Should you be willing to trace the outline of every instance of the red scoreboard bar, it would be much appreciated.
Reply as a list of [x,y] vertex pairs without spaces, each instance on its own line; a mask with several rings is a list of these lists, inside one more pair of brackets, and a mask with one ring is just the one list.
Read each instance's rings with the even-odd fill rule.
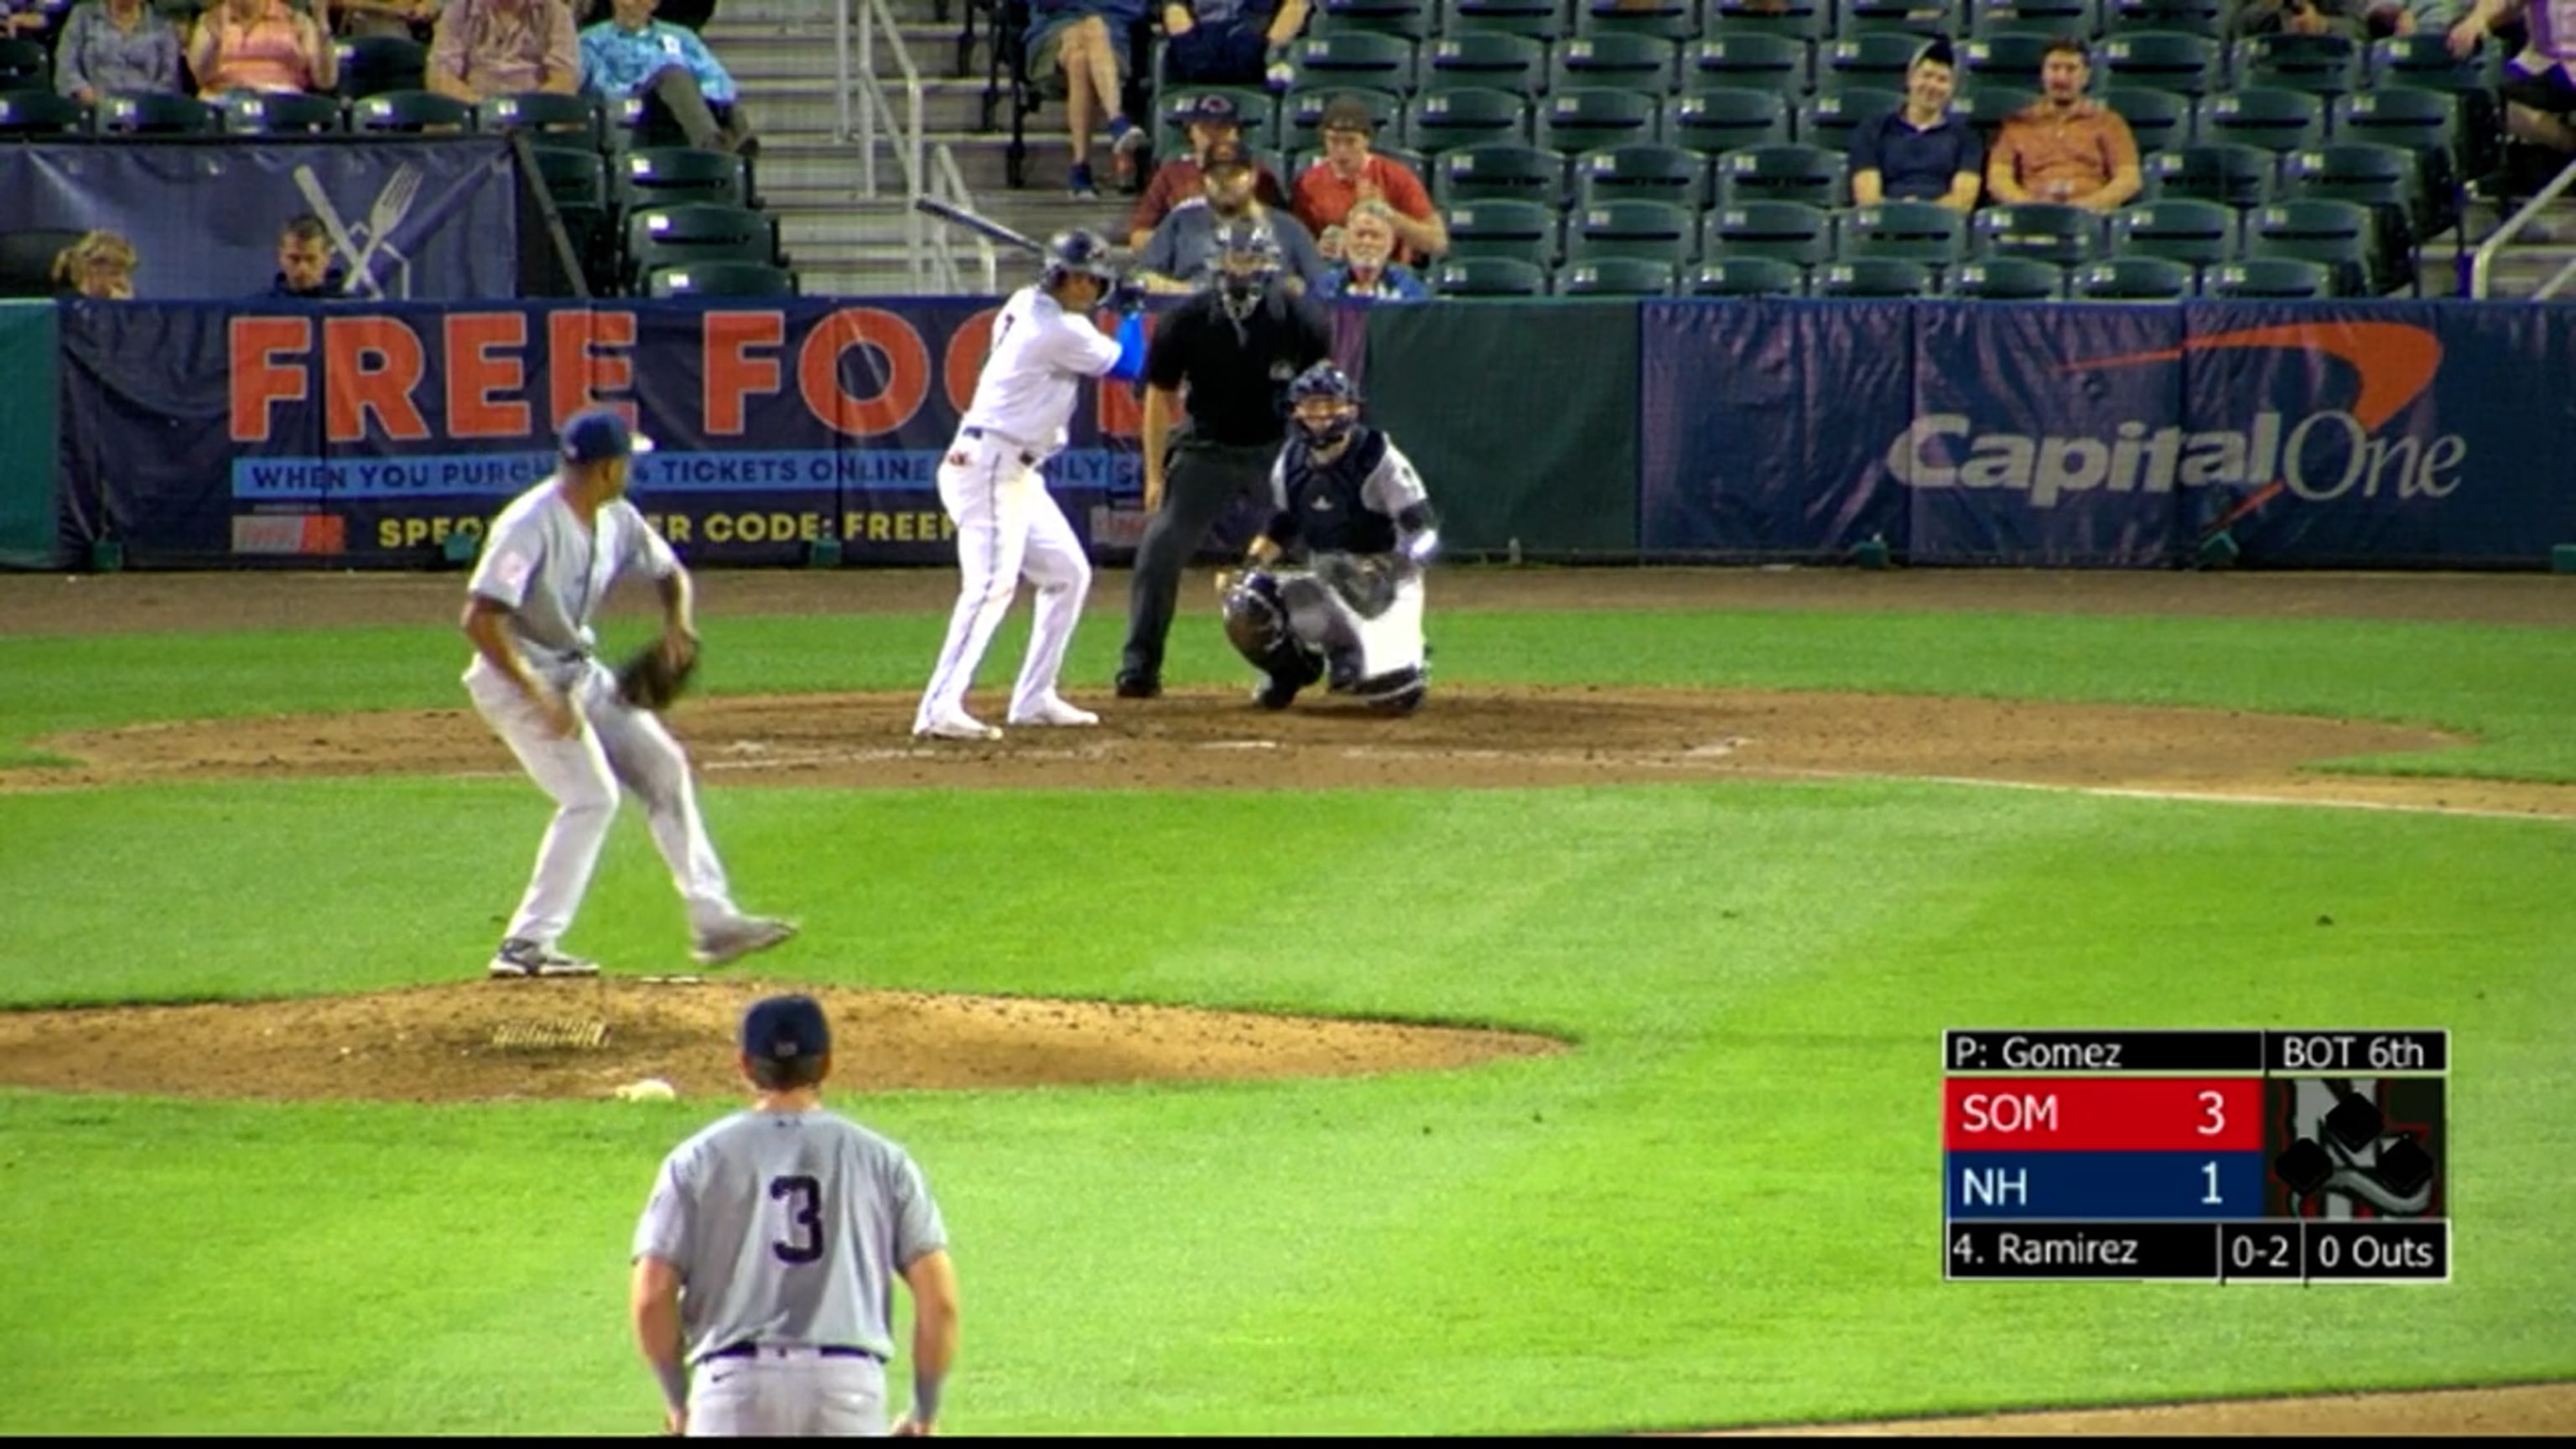
[[1945,1277],[1961,1280],[2447,1281],[2451,1272],[2446,1182],[2448,1039],[2443,1029],[2137,1031],[1955,1030],[1944,1034],[1943,1128]]

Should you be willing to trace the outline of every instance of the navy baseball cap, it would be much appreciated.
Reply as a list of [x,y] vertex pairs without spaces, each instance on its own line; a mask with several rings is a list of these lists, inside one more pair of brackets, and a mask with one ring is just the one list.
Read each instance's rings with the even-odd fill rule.
[[742,1029],[742,1050],[750,1058],[780,1062],[809,1060],[830,1054],[830,1031],[821,1005],[811,997],[802,994],[766,998],[753,1004],[745,1014]]
[[1240,122],[1239,108],[1232,98],[1221,93],[1209,93],[1197,97],[1185,114],[1188,121],[1233,125]]
[[604,408],[596,408],[576,414],[566,425],[562,434],[561,449],[564,459],[576,463],[597,463],[654,451],[651,439],[635,433],[618,412]]

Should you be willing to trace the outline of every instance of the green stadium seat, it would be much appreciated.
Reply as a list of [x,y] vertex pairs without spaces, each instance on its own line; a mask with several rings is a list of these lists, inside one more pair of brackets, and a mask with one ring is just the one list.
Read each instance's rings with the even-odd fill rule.
[[486,98],[478,106],[478,129],[485,133],[529,131],[532,141],[540,137],[560,138],[600,149],[605,125],[602,101],[590,95],[531,92]]
[[1982,82],[1971,89],[1954,94],[1950,110],[1977,130],[1990,150],[2004,121],[2035,104],[2039,97],[2037,91],[2006,87],[1996,82]]
[[1835,255],[1837,260],[1904,259],[1939,269],[1965,258],[1965,220],[1957,213],[1931,202],[1893,201],[1874,206],[1851,208],[1836,219]]
[[2187,34],[2215,40],[2224,31],[2224,0],[2104,0],[2104,35],[2112,37],[2145,32]]
[[2114,213],[2109,220],[2110,246],[2114,256],[2151,256],[2176,261],[2203,271],[2234,258],[2238,251],[2239,214],[2235,209],[2213,201],[2175,198],[2135,204]]
[[220,106],[221,127],[227,134],[276,136],[338,133],[346,127],[342,103],[332,95],[241,91],[226,96]]
[[2228,299],[2309,300],[2332,296],[2333,274],[2323,263],[2280,257],[2267,257],[2227,263],[2209,269],[2202,281],[2202,296]]
[[1686,47],[1679,62],[1679,82],[1685,95],[1713,91],[1753,90],[1800,98],[1812,90],[1812,51],[1808,42],[1790,35],[1756,34],[1715,37]]
[[1293,41],[1288,50],[1297,90],[1357,87],[1404,94],[1416,87],[1416,43],[1404,36],[1371,30],[1343,30]]
[[1861,125],[1899,109],[1906,103],[1902,92],[1857,88],[1813,96],[1797,107],[1795,128],[1796,140],[1840,152],[1849,151],[1851,133]]
[[1437,27],[1438,11],[1429,0],[1320,0],[1309,27],[1316,33],[1379,32],[1417,40],[1432,34]]
[[2302,92],[2257,87],[2206,97],[2197,107],[2196,143],[2246,143],[2277,154],[2319,146],[2326,140],[2326,110],[2321,98]]
[[1793,131],[1787,98],[1773,92],[1746,90],[1709,90],[1676,98],[1665,107],[1661,142],[1713,156],[1749,147],[1789,143]]
[[[2044,51],[2059,38],[2053,34],[2012,31],[1975,38],[1959,48],[1958,88],[1963,94],[1993,85],[2032,91],[2039,85]],[[2089,88],[2097,94],[2105,87],[2104,71],[2093,71]]]
[[1831,259],[1833,243],[1833,215],[1824,208],[1791,201],[1755,201],[1732,204],[1722,203],[1703,218],[1701,248],[1702,258],[1711,261],[1751,257],[1782,261],[1810,271]]
[[1676,268],[1695,259],[1699,246],[1697,214],[1676,205],[1654,201],[1624,200],[1577,208],[1566,220],[1566,252],[1569,261],[1592,261],[1607,257],[1635,257],[1666,263]]
[[1659,95],[1675,90],[1677,45],[1671,41],[1649,35],[1606,34],[1559,41],[1551,51],[1550,91],[1557,92],[1589,88],[1622,88]]
[[1985,38],[2005,33],[2018,32],[2048,35],[2070,35],[2090,41],[2102,33],[2102,17],[2097,0],[1969,0],[1969,35],[1973,38]]
[[1574,260],[1555,274],[1555,295],[1567,297],[1645,298],[1672,295],[1678,269],[1674,263],[1633,256],[1595,256]]
[[2119,302],[2180,302],[2195,294],[2196,272],[2189,264],[2169,258],[2140,255],[2128,255],[2093,262],[2075,269],[2070,277],[2068,295],[2073,300]]
[[1542,94],[1548,85],[1549,50],[1545,43],[1526,36],[1504,33],[1472,33],[1446,36],[1425,44],[1419,83],[1425,88],[1482,87],[1508,91],[1526,97]]
[[0,136],[15,137],[70,134],[86,130],[89,124],[88,107],[49,91],[0,92]]
[[2291,153],[2282,159],[2281,190],[2284,199],[2325,199],[2351,201],[2371,208],[2381,224],[2380,247],[2383,260],[2391,264],[2414,258],[2418,242],[2431,233],[2435,213],[2416,154],[2403,148],[2372,143],[2340,143]]
[[2115,86],[2102,93],[2103,103],[2127,121],[2142,157],[2190,144],[2197,109],[2192,98],[2177,92],[2129,86]]
[[420,91],[424,88],[428,51],[421,43],[404,36],[373,36],[344,39],[335,44],[337,67],[337,93],[345,100],[356,100],[384,93]]
[[1932,296],[1937,282],[1932,268],[1918,261],[1891,257],[1874,257],[1828,263],[1813,276],[1812,295],[1830,298],[1910,298]]
[[1434,293],[1444,298],[1517,298],[1546,296],[1548,289],[1548,268],[1525,258],[1498,256],[1453,256],[1436,264],[1428,281]]
[[1532,141],[1527,107],[1522,98],[1510,92],[1486,87],[1461,87],[1422,91],[1403,106],[1402,142],[1430,156],[1457,146],[1496,141]]
[[1692,214],[1704,210],[1711,194],[1708,159],[1697,152],[1668,144],[1638,143],[1593,150],[1574,160],[1577,203],[1587,208],[1624,200],[1654,201],[1679,207]]
[[2278,160],[2271,151],[2240,143],[2201,143],[2166,151],[2144,158],[2144,194],[2149,200],[2200,199],[2244,209],[2268,203],[2277,195]]
[[1437,205],[1453,206],[1493,200],[1522,200],[1560,208],[1570,199],[1567,184],[1568,159],[1561,153],[1516,142],[1498,142],[1459,147],[1443,153],[1432,161],[1432,187]]
[[2375,296],[2386,271],[2377,246],[2377,225],[2367,207],[2345,201],[2301,200],[2279,202],[2250,211],[2244,223],[2244,247],[2247,258],[2284,258],[2321,263],[2331,269],[2336,296]]
[[1618,34],[1650,36],[1678,44],[1700,38],[1699,0],[1575,0],[1577,37],[1591,37]]
[[726,152],[698,148],[641,148],[621,154],[611,175],[610,202],[619,215],[638,208],[709,202],[732,207],[748,206],[747,183],[739,156]]
[[2205,35],[2148,31],[2132,33],[2114,33],[2102,43],[2097,68],[2102,74],[2097,84],[2112,87],[2158,89],[2196,97],[2207,95],[2223,81],[2219,43]]
[[191,97],[164,93],[127,93],[102,96],[92,110],[92,132],[104,136],[210,135],[222,130],[222,114],[215,107]]
[[351,101],[347,122],[351,132],[412,133],[435,131],[472,131],[476,118],[474,105],[423,90],[378,92]]
[[2384,83],[2372,90],[2337,98],[2330,107],[2330,135],[2336,142],[2366,142],[2398,146],[2417,155],[2427,192],[2435,200],[2437,221],[2427,229],[2434,233],[2458,223],[2465,204],[2464,180],[2489,175],[2501,164],[2500,148],[2492,159],[2482,161],[2475,146],[2464,144],[2461,120],[2463,97]]
[[691,203],[633,211],[625,219],[625,254],[629,274],[639,280],[664,267],[693,266],[708,262],[739,261],[780,264],[774,219],[763,213],[745,208],[709,203]]
[[0,38],[0,92],[39,92],[52,89],[51,62],[46,46],[37,40],[20,37]]
[[1596,87],[1552,92],[1537,108],[1537,144],[1573,155],[1605,146],[1655,140],[1660,130],[1660,107],[1656,97],[1639,91]]
[[1829,0],[1775,0],[1772,4],[1758,0],[1706,0],[1705,29],[1706,38],[1728,38],[1741,35],[1776,35],[1806,41],[1811,47],[1831,37],[1834,22]]
[[1295,153],[1322,147],[1321,124],[1324,111],[1336,98],[1349,97],[1364,105],[1378,128],[1378,139],[1401,138],[1400,132],[1405,100],[1392,92],[1364,88],[1291,91],[1281,102],[1275,140],[1276,145]]
[[1878,33],[1852,36],[1828,42],[1818,50],[1816,61],[1816,83],[1819,94],[1866,90],[1887,91],[1902,97],[1907,87],[1907,76],[1913,57],[1923,44],[1921,37],[1899,33]]
[[755,261],[716,261],[658,268],[646,275],[646,295],[656,298],[778,298],[798,295],[796,275],[786,268]]
[[1760,256],[1734,256],[1706,261],[1694,268],[1682,279],[1679,289],[1682,295],[1700,297],[1796,297],[1804,294],[1807,270],[1790,261]]
[[1968,261],[1950,269],[1943,295],[1968,300],[2033,302],[2060,300],[2065,294],[2066,282],[2065,269],[2054,263],[2027,257],[2001,256]]
[[1789,201],[1831,210],[1849,204],[1849,158],[1823,148],[1795,143],[1742,148],[1716,157],[1712,174],[1716,203],[1722,207],[1757,201]]
[[1442,214],[1451,238],[1451,258],[1487,257],[1509,257],[1550,268],[1559,258],[1560,209],[1535,203],[1505,200],[1473,203],[1449,208]]
[[2345,35],[2281,33],[2255,36],[2239,41],[2234,48],[2232,78],[2237,87],[2270,87],[2327,96],[2345,94],[2360,88],[2365,57],[2360,43]]
[[1444,38],[1483,33],[1513,34],[1545,42],[1573,33],[1568,0],[1444,0],[1440,33]]
[[1895,34],[1911,38],[1917,45],[1934,35],[1949,36],[1963,28],[1955,0],[1837,0],[1836,34],[1847,39],[1878,34]]
[[2445,33],[2433,30],[2407,36],[2391,37],[2374,42],[2366,61],[2370,92],[2388,96],[2402,89],[2435,92],[2454,99],[2453,141],[2457,171],[2465,178],[2482,179],[2502,168],[2504,136],[2499,91],[2501,81],[2500,46],[2484,43],[2465,60],[2450,56]]
[[2106,251],[2104,222],[2097,213],[2074,205],[2035,202],[1988,207],[1975,213],[1971,219],[1972,255],[1976,258],[2018,257],[2046,261],[2061,267],[2073,267],[2100,257]]

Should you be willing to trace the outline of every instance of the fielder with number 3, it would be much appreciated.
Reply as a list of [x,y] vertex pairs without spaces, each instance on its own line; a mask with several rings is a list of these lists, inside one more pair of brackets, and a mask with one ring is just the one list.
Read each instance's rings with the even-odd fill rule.
[[913,1398],[895,1435],[931,1435],[960,1338],[957,1289],[942,1217],[920,1170],[902,1147],[822,1107],[820,1088],[831,1066],[830,1029],[822,1007],[810,997],[794,994],[755,1001],[743,1017],[740,1068],[756,1095],[754,1105],[699,1132],[665,1158],[635,1233],[630,1313],[637,1342],[661,1389],[667,1432],[700,1436],[881,1436],[887,1433],[886,1367],[892,1360],[891,1285],[899,1275],[913,1297]]

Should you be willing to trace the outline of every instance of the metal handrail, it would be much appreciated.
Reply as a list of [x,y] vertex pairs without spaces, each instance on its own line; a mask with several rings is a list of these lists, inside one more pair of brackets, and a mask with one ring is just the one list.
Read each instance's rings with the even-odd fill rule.
[[[2576,162],[2572,162],[2480,244],[2472,258],[2469,294],[2474,300],[2488,299],[2492,267],[2497,255],[2544,209],[2576,184]],[[2571,266],[2552,279],[2540,296],[2544,299],[2576,269]]]
[[[933,153],[935,192],[940,198],[968,211],[975,209],[950,145],[944,142],[936,146]],[[951,241],[952,228],[942,227],[935,231],[938,266],[932,279],[941,295],[962,295],[963,288]],[[991,296],[999,291],[998,256],[994,241],[978,232],[972,236],[982,282],[978,295]]]
[[[872,201],[881,198],[875,157],[880,126],[893,141],[905,198],[923,195],[926,172],[923,81],[886,0],[865,0],[865,20],[853,27],[852,0],[835,0],[837,142],[851,142],[854,109],[860,158],[861,194]],[[905,114],[898,120],[875,65],[875,38],[883,30],[905,98]],[[907,205],[904,214],[906,253],[917,288],[927,265],[921,215]],[[856,32],[858,56],[854,71],[850,52],[853,28]]]

